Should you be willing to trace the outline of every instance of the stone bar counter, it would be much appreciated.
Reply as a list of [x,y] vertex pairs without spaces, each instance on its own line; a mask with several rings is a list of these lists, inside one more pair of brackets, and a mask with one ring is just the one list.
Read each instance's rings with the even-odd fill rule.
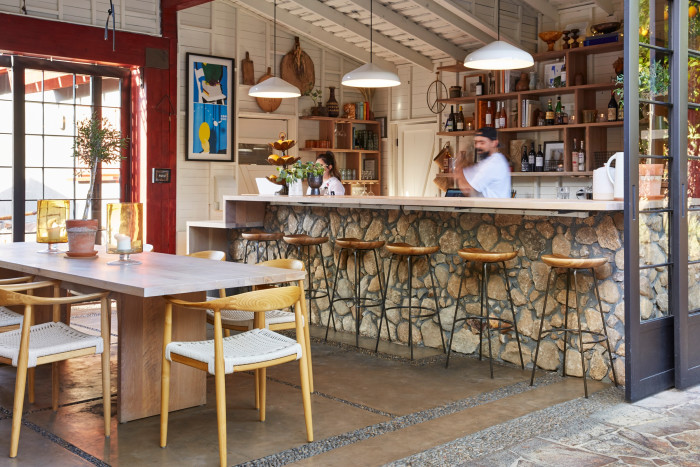
[[[460,248],[475,247],[496,251],[518,251],[518,257],[506,263],[526,365],[531,367],[549,268],[539,260],[542,254],[557,253],[574,257],[607,257],[608,263],[596,271],[619,381],[624,381],[623,234],[623,202],[612,201],[533,199],[433,198],[407,197],[334,197],[241,195],[224,197],[224,225],[262,226],[267,230],[329,237],[330,241],[323,246],[323,257],[331,282],[335,273],[335,238],[346,237],[423,245],[440,245],[433,264],[443,329],[439,328],[436,316],[412,322],[414,344],[440,348],[440,331],[449,341],[460,278],[466,273],[466,295],[460,304],[473,314],[479,314],[477,269],[465,271],[465,264],[457,254]],[[387,293],[387,306],[412,303],[434,307],[427,262],[423,259],[414,266],[414,295],[409,298],[405,289],[407,269],[404,264],[397,270],[402,283],[392,286]],[[591,278],[584,274],[579,279],[580,302],[584,329],[602,330]],[[538,367],[551,371],[561,365],[564,333],[547,335],[540,348]],[[552,291],[547,304],[545,326],[564,327],[565,282],[563,274]],[[467,354],[478,352],[478,320],[464,322],[455,331],[453,350]],[[502,275],[490,275],[488,286],[489,305],[495,314],[511,317]],[[601,344],[596,344],[591,352],[586,352],[586,370],[592,379],[610,381],[611,372]],[[520,363],[514,332],[506,332],[492,340],[494,356],[502,361]],[[407,311],[394,310],[388,315],[391,340],[408,343]],[[367,273],[362,280],[361,291],[379,297],[379,283],[376,269],[368,254],[364,262]],[[335,321],[339,331],[354,332],[353,310],[340,301],[334,307]],[[364,314],[360,329],[362,335],[376,338],[380,310],[377,306]],[[328,319],[328,298],[311,304],[311,319],[314,324],[325,326]],[[238,236],[239,230],[228,229],[228,247],[233,259],[243,260],[243,243]],[[582,375],[581,358],[569,349],[567,372],[572,375]],[[321,258],[315,258],[311,273],[314,287],[322,287]],[[351,296],[351,284],[344,276],[337,286],[340,296]],[[390,256],[383,250],[381,256],[385,273]],[[569,325],[575,327],[575,312],[570,310]],[[347,268],[352,278],[354,265],[351,257]],[[381,335],[386,339],[386,327]]]

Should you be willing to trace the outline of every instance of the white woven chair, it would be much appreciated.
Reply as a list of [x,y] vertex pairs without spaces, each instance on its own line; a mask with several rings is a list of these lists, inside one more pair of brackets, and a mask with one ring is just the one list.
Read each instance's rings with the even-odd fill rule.
[[[52,406],[55,411],[58,407],[58,378],[57,363],[72,358],[89,355],[102,354],[102,375],[104,422],[105,436],[110,437],[111,402],[110,393],[109,345],[110,324],[107,292],[67,297],[58,297],[59,283],[54,281],[46,281],[3,286],[0,290],[0,305],[24,305],[24,312],[21,328],[0,334],[0,362],[17,367],[12,423],[10,455],[12,459],[17,455],[25,388],[28,369],[43,364],[52,363]],[[80,332],[60,322],[60,305],[97,300],[101,301],[101,336],[91,336]],[[33,308],[38,305],[49,305],[53,307],[53,322],[32,326]],[[17,291],[30,291],[47,286],[54,287],[54,297],[40,297],[19,293]]]
[[[305,334],[302,327],[303,279],[297,285],[256,291],[206,302],[187,302],[166,296],[165,325],[162,370],[160,447],[166,447],[170,385],[170,362],[180,363],[214,374],[215,380],[220,464],[225,467],[227,453],[225,375],[239,371],[260,370],[260,397],[261,401],[260,420],[265,421],[266,368],[295,360],[299,361],[300,377],[306,429],[308,442],[313,441],[313,433],[307,361],[304,357],[306,350]],[[251,330],[229,337],[223,337],[221,318],[222,310],[246,310],[261,315],[271,310],[287,308],[294,305],[296,340],[287,337],[265,328]],[[214,340],[194,342],[172,342],[172,311],[173,305],[202,310],[211,309],[214,313]]]

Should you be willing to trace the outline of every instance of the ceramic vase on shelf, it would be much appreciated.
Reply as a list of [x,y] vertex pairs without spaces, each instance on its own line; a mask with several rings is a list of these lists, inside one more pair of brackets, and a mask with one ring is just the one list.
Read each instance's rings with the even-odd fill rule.
[[339,105],[334,95],[335,87],[329,87],[330,91],[330,96],[327,102],[326,101],[326,106],[328,110],[328,117],[339,117]]
[[302,180],[297,180],[288,185],[288,195],[293,196],[302,196],[303,194],[303,187]]
[[310,195],[320,195],[320,191],[319,189],[323,183],[323,175],[313,175],[309,174],[307,178],[308,185],[311,189]]

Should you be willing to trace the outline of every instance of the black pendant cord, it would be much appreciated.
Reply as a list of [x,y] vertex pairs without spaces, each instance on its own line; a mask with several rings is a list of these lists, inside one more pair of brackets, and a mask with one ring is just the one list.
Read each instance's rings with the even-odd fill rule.
[[106,40],[108,39],[109,21],[111,15],[112,21],[113,46],[113,51],[115,51],[115,39],[116,33],[115,35],[116,25],[115,16],[113,2],[114,1],[110,0],[110,7],[108,10],[108,16],[106,21],[104,39]]
[[276,18],[276,14],[277,0],[274,0],[273,19],[273,76],[276,76],[276,56],[275,58],[276,52],[276,25],[277,23]]
[[497,0],[496,4],[497,22],[497,41],[500,41],[500,0]]
[[370,63],[372,63],[373,57],[373,2],[374,1],[370,0]]

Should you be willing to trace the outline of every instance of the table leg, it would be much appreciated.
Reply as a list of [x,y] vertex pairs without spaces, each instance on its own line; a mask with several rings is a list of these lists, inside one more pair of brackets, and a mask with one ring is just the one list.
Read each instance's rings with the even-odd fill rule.
[[[145,298],[122,294],[116,294],[118,309],[118,344],[117,416],[119,423],[160,414],[161,367],[165,301],[162,297]],[[171,373],[170,382],[171,391],[169,409],[173,411],[206,404],[206,373],[183,365],[173,364]],[[173,340],[204,340],[206,336],[206,314],[174,307],[173,316]],[[177,295],[184,300],[201,301],[206,299],[204,292]]]

